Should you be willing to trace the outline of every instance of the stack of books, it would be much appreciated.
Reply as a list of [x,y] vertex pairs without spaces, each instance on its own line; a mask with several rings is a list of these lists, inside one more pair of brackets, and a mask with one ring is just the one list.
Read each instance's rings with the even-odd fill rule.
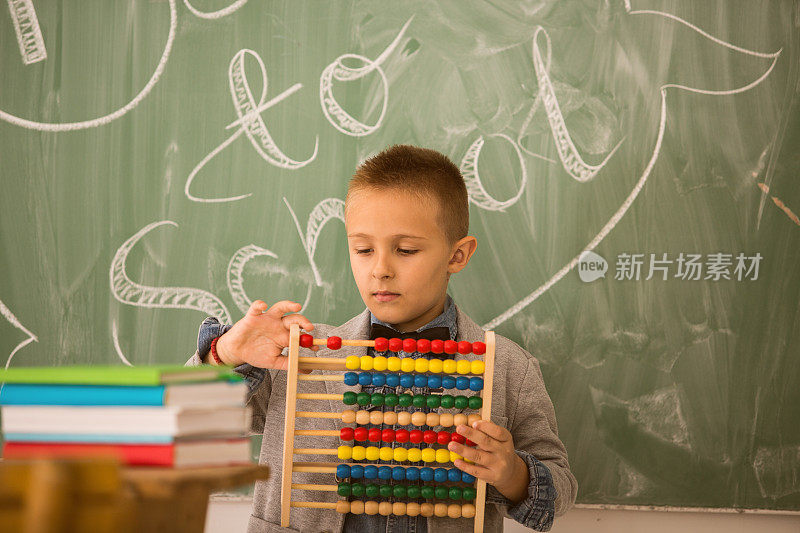
[[239,375],[224,367],[151,366],[147,367],[69,366],[0,369],[0,419],[4,442],[1,456],[7,459],[41,457],[114,456],[126,465],[176,467],[230,465],[250,462],[250,445],[246,434],[250,424],[250,411],[245,405],[247,387]]

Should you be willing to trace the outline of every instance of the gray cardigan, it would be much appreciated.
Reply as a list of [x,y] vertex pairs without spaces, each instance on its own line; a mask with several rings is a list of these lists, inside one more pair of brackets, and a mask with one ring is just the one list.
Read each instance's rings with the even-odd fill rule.
[[[574,504],[577,491],[577,483],[569,468],[566,449],[558,437],[554,408],[545,388],[538,362],[532,355],[507,338],[497,335],[496,342],[492,421],[506,428],[512,433],[515,449],[528,451],[549,468],[556,491],[555,514],[560,516]],[[249,398],[248,403],[253,409],[252,432],[263,435],[259,463],[273,465],[273,475],[269,480],[256,482],[253,507],[248,533],[288,531],[317,532],[342,532],[344,517],[334,511],[293,507],[290,513],[290,529],[280,527],[280,494],[286,383],[286,372],[269,369],[268,375]],[[315,323],[314,337],[338,336],[344,339],[368,338],[370,311],[366,310],[339,327]],[[506,513],[507,506],[497,503],[503,500],[492,486],[488,486],[484,530],[488,532],[498,532],[503,530],[502,518]],[[458,533],[473,530],[473,519],[428,517],[429,532]],[[462,311],[457,309],[458,340],[483,341],[484,331]],[[303,382],[303,392],[340,394],[351,389],[340,381],[313,382]],[[297,400],[297,410],[341,412],[345,405],[335,401]],[[339,429],[344,425],[337,419],[297,418],[296,429]],[[335,493],[295,490],[291,499],[299,501],[336,501],[338,497]],[[295,479],[305,483],[329,484],[333,482],[330,474],[297,473]],[[331,456],[303,456],[303,461],[331,461]],[[348,355],[366,355],[366,348],[348,348]],[[342,353],[334,353],[324,348],[315,355],[341,357]],[[193,365],[203,364],[196,352],[186,364]],[[313,356],[314,352],[301,349],[301,355]],[[461,358],[473,359],[478,357],[470,354]]]

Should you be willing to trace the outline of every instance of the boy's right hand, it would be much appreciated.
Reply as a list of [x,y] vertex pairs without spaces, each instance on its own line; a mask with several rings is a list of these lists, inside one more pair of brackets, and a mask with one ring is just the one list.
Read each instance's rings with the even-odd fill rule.
[[[224,363],[235,366],[245,363],[261,368],[286,369],[288,358],[282,355],[282,350],[289,345],[290,328],[291,324],[297,324],[305,331],[312,331],[315,327],[305,316],[296,313],[303,307],[296,302],[280,301],[269,308],[265,302],[258,300],[252,303],[245,316],[241,319],[229,330],[218,339],[216,346],[217,354]],[[312,350],[317,351],[320,347],[314,346]]]

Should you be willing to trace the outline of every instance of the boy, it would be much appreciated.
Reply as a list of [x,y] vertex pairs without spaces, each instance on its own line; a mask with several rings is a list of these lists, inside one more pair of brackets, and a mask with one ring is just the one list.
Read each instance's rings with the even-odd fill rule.
[[[262,301],[254,302],[244,318],[230,328],[209,317],[200,328],[198,351],[188,364],[231,364],[246,378],[251,392],[248,400],[254,411],[253,430],[263,434],[260,462],[276,466],[281,464],[286,382],[284,348],[288,345],[290,324],[296,324],[320,338],[410,337],[415,331],[432,338],[473,341],[483,340],[483,330],[456,306],[446,292],[450,276],[466,267],[478,244],[475,238],[468,235],[468,195],[459,169],[445,156],[432,150],[400,145],[390,148],[362,164],[351,179],[345,203],[345,220],[351,267],[359,292],[368,309],[338,328],[312,322],[298,313],[300,304],[284,301],[269,307]],[[503,514],[541,532],[550,529],[554,515],[565,513],[574,503],[578,485],[569,469],[566,451],[558,437],[554,409],[545,389],[537,360],[515,343],[497,335],[492,420],[475,422],[472,427],[460,424],[454,430],[478,445],[474,448],[451,441],[449,449],[474,462],[455,461],[455,467],[487,482],[485,531],[501,531]],[[472,529],[472,519],[342,514],[327,510],[291,508],[291,527],[301,531],[461,532]],[[249,532],[280,531],[280,471],[276,467],[270,480],[257,483]],[[297,429],[340,429],[343,423],[336,419],[296,418]],[[350,389],[340,382],[305,381],[303,391],[341,393]],[[343,403],[299,400],[297,410],[342,412]],[[334,492],[295,491],[291,499],[299,501],[336,501]],[[331,484],[330,474],[306,474],[305,483]],[[303,456],[302,461],[331,461],[327,456]],[[400,353],[400,357],[422,357],[420,353]],[[431,389],[414,387],[412,393],[427,393]],[[367,349],[347,353],[363,356]],[[397,410],[414,411],[409,406]]]

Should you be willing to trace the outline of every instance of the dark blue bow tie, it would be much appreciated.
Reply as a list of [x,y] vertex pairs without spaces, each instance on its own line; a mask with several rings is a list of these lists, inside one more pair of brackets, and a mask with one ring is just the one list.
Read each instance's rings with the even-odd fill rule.
[[421,339],[436,340],[450,340],[450,332],[448,327],[435,327],[426,329],[419,332],[412,332],[402,333],[390,327],[377,323],[372,323],[370,330],[370,339],[373,340],[379,337],[388,338],[399,338],[403,339],[410,338],[417,340]]

